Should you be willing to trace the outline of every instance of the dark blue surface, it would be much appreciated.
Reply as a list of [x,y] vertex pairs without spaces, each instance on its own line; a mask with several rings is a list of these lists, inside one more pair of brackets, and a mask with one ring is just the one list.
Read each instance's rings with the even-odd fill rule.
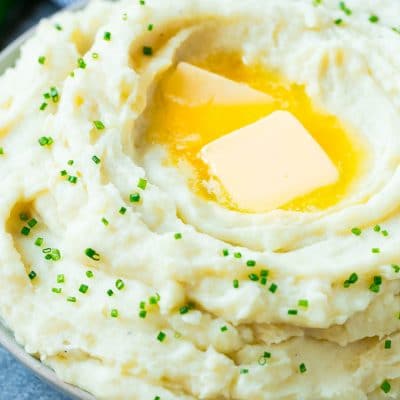
[[23,366],[17,362],[0,346],[0,399],[3,400],[71,400],[55,391],[46,384],[42,382]]
[[[0,346],[0,400],[71,400],[60,394],[32,374],[29,370],[13,359],[14,358]],[[21,34],[34,24],[41,18],[57,10],[57,8],[52,2],[44,0],[42,1],[33,1],[29,0],[27,7],[23,10],[24,14],[19,17],[18,20],[10,21],[7,25],[6,31],[2,33],[0,41],[0,49],[5,46],[12,40]]]

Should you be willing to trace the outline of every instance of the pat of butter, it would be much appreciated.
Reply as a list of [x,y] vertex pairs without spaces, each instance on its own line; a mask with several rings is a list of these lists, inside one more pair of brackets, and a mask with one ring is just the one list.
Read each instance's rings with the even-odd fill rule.
[[164,95],[178,102],[194,106],[199,106],[208,104],[219,105],[252,104],[256,104],[273,103],[273,97],[254,89],[244,84],[239,83],[184,62],[181,62],[163,85],[163,91]]
[[254,123],[218,139],[203,147],[200,154],[203,160],[208,164],[211,174],[218,179],[238,208],[251,212],[263,212],[278,208],[296,198],[309,193],[321,187],[335,183],[339,177],[338,170],[321,147],[306,130],[296,117],[285,111],[277,111]]

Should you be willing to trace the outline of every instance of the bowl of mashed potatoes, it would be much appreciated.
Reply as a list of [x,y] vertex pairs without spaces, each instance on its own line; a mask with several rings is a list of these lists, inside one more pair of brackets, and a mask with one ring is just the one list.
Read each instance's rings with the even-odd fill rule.
[[318,0],[277,0],[249,1],[175,0],[111,1],[93,0],[83,10],[66,11],[40,23],[33,35],[23,44],[16,64],[0,76],[0,221],[0,316],[21,347],[55,373],[59,380],[84,390],[98,399],[272,399],[276,400],[397,399],[400,393],[400,300],[399,205],[400,200],[399,71],[400,30],[396,16],[400,15],[400,5],[388,0],[379,2]]

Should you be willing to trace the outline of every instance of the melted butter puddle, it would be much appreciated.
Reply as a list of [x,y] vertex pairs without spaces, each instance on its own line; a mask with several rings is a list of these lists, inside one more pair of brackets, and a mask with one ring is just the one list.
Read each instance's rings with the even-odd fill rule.
[[197,66],[226,77],[235,81],[242,82],[273,97],[274,101],[270,104],[238,105],[203,105],[193,107],[175,102],[162,95],[163,82],[159,86],[150,112],[151,122],[147,135],[148,143],[166,145],[170,156],[169,162],[176,166],[183,161],[192,167],[193,175],[189,182],[192,190],[204,199],[215,201],[231,210],[240,211],[222,188],[218,197],[209,191],[204,183],[212,180],[207,166],[198,155],[203,146],[222,136],[256,121],[278,110],[286,110],[296,116],[325,151],[339,170],[340,178],[337,183],[320,188],[285,205],[281,209],[295,211],[309,211],[324,210],[340,202],[350,190],[352,183],[361,175],[361,167],[364,163],[366,152],[361,143],[348,133],[338,118],[315,108],[306,93],[304,86],[289,83],[278,74],[259,66],[246,66],[241,62],[240,57],[229,54],[218,54],[210,57],[204,61],[191,63]]

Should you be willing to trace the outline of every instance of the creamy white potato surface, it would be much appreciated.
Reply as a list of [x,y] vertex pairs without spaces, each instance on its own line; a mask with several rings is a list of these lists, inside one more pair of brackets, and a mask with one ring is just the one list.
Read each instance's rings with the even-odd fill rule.
[[[371,400],[400,398],[400,68],[400,3],[390,0],[319,0],[123,0],[115,2],[93,1],[82,11],[61,13],[41,23],[33,36],[22,48],[18,63],[0,77],[0,316],[28,352],[40,358],[65,381],[82,387],[100,399],[170,400],[174,399]],[[193,110],[168,103],[162,96],[163,83],[180,61],[195,64],[268,93],[276,100],[270,110],[290,109],[318,141],[341,172],[341,182],[279,209],[262,213],[243,212],[227,201],[196,156],[202,145],[210,141],[211,132],[221,135],[266,115],[262,109],[252,120],[229,118],[230,109],[213,119],[208,113],[192,130]]]

